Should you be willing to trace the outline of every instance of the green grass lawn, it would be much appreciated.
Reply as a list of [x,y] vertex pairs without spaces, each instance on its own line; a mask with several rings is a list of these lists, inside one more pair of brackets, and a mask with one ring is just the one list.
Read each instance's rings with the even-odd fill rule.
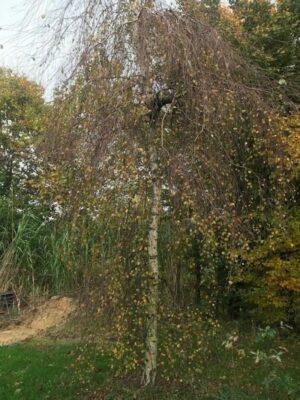
[[[71,341],[67,342],[43,340],[26,342],[22,344],[0,347],[0,400],[157,400],[300,400],[300,347],[298,334],[285,337],[277,336],[272,337],[272,330],[259,333],[241,335],[238,344],[227,350],[224,346],[224,338],[229,336],[224,331],[212,342],[204,359],[202,372],[193,382],[171,383],[159,379],[155,388],[141,388],[137,377],[122,379],[114,378],[110,368],[109,356],[100,355],[95,346],[79,344]],[[185,373],[181,369],[180,376]],[[242,353],[236,349],[243,349]]]
[[89,356],[89,361],[91,364],[86,365],[81,360],[81,351],[76,345],[72,344],[36,343],[30,342],[22,344],[0,347],[0,399],[3,400],[70,400],[79,399],[83,398],[86,390],[91,389],[102,382],[106,371],[108,367],[108,360],[104,357],[97,357],[91,352]]

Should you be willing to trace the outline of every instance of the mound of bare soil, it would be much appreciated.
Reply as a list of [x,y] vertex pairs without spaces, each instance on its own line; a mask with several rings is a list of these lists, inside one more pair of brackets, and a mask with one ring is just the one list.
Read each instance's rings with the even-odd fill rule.
[[55,296],[34,308],[25,313],[19,324],[14,324],[8,327],[4,330],[0,330],[0,345],[6,345],[23,341],[29,338],[34,337],[50,328],[62,325],[74,310],[75,312],[76,306],[74,300],[68,297],[61,297]]

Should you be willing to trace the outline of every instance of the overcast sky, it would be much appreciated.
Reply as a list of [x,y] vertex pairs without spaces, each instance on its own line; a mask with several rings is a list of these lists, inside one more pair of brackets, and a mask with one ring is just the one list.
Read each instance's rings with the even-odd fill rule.
[[26,45],[26,37],[25,32],[21,33],[20,31],[21,27],[21,23],[26,13],[26,1],[22,0],[0,0],[0,48],[0,65],[3,66],[9,67],[17,72],[29,74],[33,79],[36,74],[36,68],[31,57],[30,50]]
[[[51,68],[46,69],[39,66],[41,52],[39,48],[46,38],[41,39],[43,33],[45,33],[45,16],[47,8],[51,8],[56,4],[60,4],[60,0],[0,0],[0,67],[2,66],[10,68],[15,72],[19,74],[24,74],[31,79],[36,81],[42,85],[45,89],[45,96],[47,100],[51,100],[52,90],[59,83],[58,65],[62,64],[62,59],[58,55],[56,63],[52,59]],[[35,9],[34,14],[28,12],[35,1]]]
[[[35,23],[41,24],[41,18],[45,10],[39,9],[36,16],[36,21],[32,22],[26,20],[26,14],[28,7],[32,0],[0,0],[0,66],[7,67],[20,74],[25,74],[30,78],[42,84],[46,89],[46,98],[50,100],[52,90],[56,82],[55,77],[51,76],[51,71],[43,71],[35,60],[38,46],[38,35],[33,35],[32,30]],[[54,4],[46,0],[37,4],[45,4],[45,7],[50,4]],[[168,5],[172,4],[175,0],[164,0]]]
[[[18,74],[24,74],[31,79],[41,84],[45,89],[45,96],[47,100],[51,99],[52,92],[55,85],[55,80],[49,76],[49,71],[44,71],[40,68],[35,59],[36,49],[33,40],[34,36],[32,32],[32,26],[26,20],[27,11],[31,0],[0,0],[0,65],[11,69]],[[34,39],[36,41],[38,37]]]

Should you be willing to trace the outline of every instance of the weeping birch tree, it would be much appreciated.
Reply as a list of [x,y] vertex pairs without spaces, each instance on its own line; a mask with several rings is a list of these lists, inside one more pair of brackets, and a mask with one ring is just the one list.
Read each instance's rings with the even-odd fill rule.
[[[144,363],[142,381],[144,385],[155,384],[159,343],[158,310],[161,301],[160,290],[161,283],[158,256],[158,240],[163,188],[188,198],[189,206],[200,221],[213,212],[222,216],[225,212],[237,214],[249,199],[236,177],[237,170],[248,168],[236,154],[247,154],[250,146],[263,153],[267,148],[272,162],[272,148],[278,141],[272,127],[272,119],[276,117],[269,96],[270,91],[263,85],[261,77],[239,57],[213,28],[176,9],[160,6],[153,1],[129,1],[63,0],[54,11],[48,10],[43,15],[43,23],[50,22],[52,39],[47,54],[54,54],[64,43],[72,44],[72,56],[66,67],[68,78],[61,90],[62,95],[54,108],[57,112],[50,127],[51,137],[46,141],[48,154],[53,153],[56,159],[71,160],[74,168],[84,164],[93,175],[99,174],[100,167],[117,142],[123,143],[133,154],[141,149],[145,154],[144,161],[148,176],[149,191],[148,268],[148,283],[145,296],[146,302],[146,324],[144,328]],[[251,199],[250,202],[263,202],[263,186],[260,198]],[[257,185],[261,182],[256,171]]]

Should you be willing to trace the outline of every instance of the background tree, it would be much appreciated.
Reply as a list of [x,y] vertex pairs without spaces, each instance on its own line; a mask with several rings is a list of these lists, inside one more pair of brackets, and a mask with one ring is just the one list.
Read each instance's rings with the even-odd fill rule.
[[255,1],[241,0],[234,0],[230,2],[234,15],[238,20],[243,32],[244,39],[240,48],[245,56],[255,62],[271,77],[277,80],[279,84],[283,87],[288,95],[295,101],[299,102],[299,28],[299,23],[300,9],[299,2],[292,0],[279,0],[274,3],[268,0],[259,0]]
[[10,70],[0,69],[0,134],[1,142],[0,146],[1,168],[1,180],[0,185],[1,191],[1,195],[9,195],[12,188],[16,190],[25,189],[25,184],[29,179],[37,174],[37,157],[35,151],[35,144],[41,136],[42,131],[45,125],[46,109],[43,98],[43,89],[35,83],[28,80],[25,77],[14,75]]

